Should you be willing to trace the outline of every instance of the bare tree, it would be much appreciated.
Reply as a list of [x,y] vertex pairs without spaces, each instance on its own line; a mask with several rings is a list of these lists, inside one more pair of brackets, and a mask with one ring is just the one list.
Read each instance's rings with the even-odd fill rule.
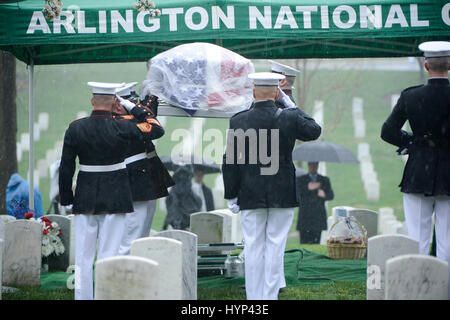
[[16,60],[14,56],[8,52],[0,51],[0,214],[6,214],[6,189],[10,176],[17,171],[16,140],[17,125],[16,106]]

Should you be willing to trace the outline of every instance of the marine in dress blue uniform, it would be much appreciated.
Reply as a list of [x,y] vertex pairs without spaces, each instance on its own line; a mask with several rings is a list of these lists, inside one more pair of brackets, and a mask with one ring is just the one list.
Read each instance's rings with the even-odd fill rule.
[[[134,212],[126,215],[126,225],[119,251],[120,256],[129,254],[132,241],[140,238],[149,236],[152,223],[156,207],[156,199],[167,196],[168,194],[167,188],[175,184],[165,167],[162,163],[157,154],[153,142],[149,140],[129,140],[127,148],[125,162],[129,176]],[[134,124],[140,121],[130,114],[117,100],[113,109],[114,118],[120,121],[130,121]],[[155,115],[157,109],[158,99],[153,99],[150,106],[141,106],[148,114],[145,120],[151,124],[156,124],[161,126]],[[117,95],[126,100],[133,99],[132,89],[138,82],[133,82],[127,84],[123,87],[116,90]]]
[[[438,41],[433,41],[420,44],[419,49],[425,52],[425,67],[429,74],[429,79],[427,84],[408,88],[403,91],[391,114],[383,125],[380,137],[387,142],[398,147],[400,153],[407,153],[408,157],[400,184],[401,190],[404,194],[403,198],[405,218],[409,236],[419,241],[420,254],[428,254],[429,250],[432,227],[432,215],[435,211],[435,226],[437,247],[436,256],[450,264],[450,87],[448,77],[448,71],[450,67],[450,42]],[[406,121],[409,121],[412,133],[401,130]]]
[[[288,108],[281,110],[275,104],[278,83],[285,76],[273,73],[256,73],[248,76],[254,80],[255,87],[254,91],[255,101],[253,108],[236,114],[230,120],[230,130],[242,129],[244,132],[256,130],[258,142],[251,144],[246,139],[245,146],[245,154],[239,153],[236,147],[236,137],[228,136],[227,147],[222,168],[225,191],[225,199],[228,199],[228,207],[234,212],[242,209],[242,225],[244,237],[245,271],[245,282],[247,299],[277,299],[281,281],[283,258],[288,232],[292,223],[295,208],[298,204],[296,195],[295,176],[295,170],[291,156],[296,138],[306,141],[316,139],[321,134],[321,128],[316,122],[299,108]],[[279,140],[274,142],[278,149],[278,170],[273,174],[262,174],[262,169],[270,167],[259,156],[259,147],[262,143],[267,142],[266,146],[272,146],[271,134],[266,135],[268,141],[262,141],[265,135],[259,135],[261,129],[270,131],[278,130]],[[257,156],[254,165],[249,160],[249,154],[254,146],[258,149],[254,152]],[[234,156],[227,157],[231,152]],[[230,162],[227,158],[232,158]]]
[[[118,121],[114,119],[111,112],[116,88],[123,86],[123,84],[117,84],[89,82],[93,92],[92,102],[94,109],[89,117],[77,120],[71,123],[65,134],[59,176],[60,201],[62,205],[73,205],[76,244],[75,255],[75,299],[92,300],[93,296],[92,268],[98,244],[97,260],[117,255],[124,228],[125,214],[133,211],[131,188],[124,160],[126,156],[125,151],[130,140],[149,140],[161,137],[164,133],[163,128],[155,123],[150,124],[145,119],[148,112],[137,106],[130,111],[135,117],[142,120],[137,123],[126,121]],[[72,190],[72,181],[76,166],[76,158],[79,158],[79,170],[75,195]]]

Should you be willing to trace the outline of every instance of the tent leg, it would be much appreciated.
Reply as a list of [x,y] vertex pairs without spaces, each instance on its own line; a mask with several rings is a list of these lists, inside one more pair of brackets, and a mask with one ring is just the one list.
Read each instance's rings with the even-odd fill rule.
[[29,206],[30,210],[34,210],[35,206],[34,201],[34,63],[32,59],[28,67],[29,75],[29,140],[29,200]]

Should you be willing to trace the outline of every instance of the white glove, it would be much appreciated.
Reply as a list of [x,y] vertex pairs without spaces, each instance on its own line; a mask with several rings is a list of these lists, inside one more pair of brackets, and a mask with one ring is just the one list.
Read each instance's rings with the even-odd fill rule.
[[237,204],[237,198],[233,198],[235,199],[227,200],[227,205],[230,210],[234,213],[238,213],[240,211],[240,207]]
[[116,93],[116,96],[122,106],[129,112],[133,109],[136,105],[130,101],[126,99],[124,99],[118,95]]
[[278,91],[280,95],[279,94],[279,99],[286,108],[296,108],[296,106],[288,96],[278,87]]

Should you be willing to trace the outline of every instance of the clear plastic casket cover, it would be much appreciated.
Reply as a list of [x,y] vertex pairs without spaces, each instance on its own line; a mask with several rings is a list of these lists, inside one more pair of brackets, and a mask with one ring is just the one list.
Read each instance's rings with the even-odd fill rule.
[[367,232],[364,226],[357,221],[353,216],[345,218],[339,218],[337,223],[334,224],[331,229],[329,234],[328,243],[331,244],[365,244],[366,240],[366,236]]
[[254,67],[251,61],[227,49],[208,43],[191,43],[181,45],[159,54],[150,60],[150,67],[143,85],[145,93],[155,95],[169,104],[182,108],[188,111],[205,110],[211,110],[227,112],[237,112],[248,109],[253,101],[253,84],[247,75],[254,72]]

